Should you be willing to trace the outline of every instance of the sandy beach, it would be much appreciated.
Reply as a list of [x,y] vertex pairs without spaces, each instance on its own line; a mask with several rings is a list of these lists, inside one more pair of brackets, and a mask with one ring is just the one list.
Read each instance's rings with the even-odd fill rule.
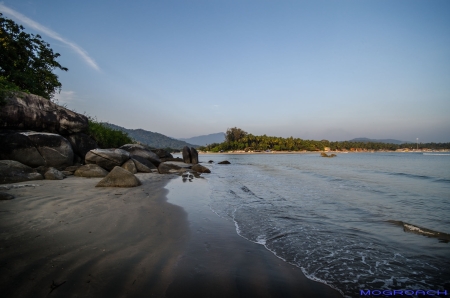
[[152,174],[137,174],[143,185],[135,188],[95,188],[96,183],[101,179],[70,177],[62,181],[34,181],[15,185],[33,184],[38,185],[11,189],[6,191],[17,198],[9,201],[0,201],[0,284],[4,297],[342,297],[339,293],[323,284],[307,279],[299,269],[279,259],[261,245],[247,241],[236,234],[234,224],[219,217],[201,204],[209,193],[205,179],[196,179],[192,182],[183,183],[180,176]]

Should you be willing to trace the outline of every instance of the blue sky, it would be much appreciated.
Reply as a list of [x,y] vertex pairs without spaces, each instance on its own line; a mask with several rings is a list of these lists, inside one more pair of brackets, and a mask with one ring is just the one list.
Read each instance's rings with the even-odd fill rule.
[[188,137],[224,131],[229,127],[239,127],[251,133],[310,139],[344,140],[356,137],[389,138],[412,141],[450,142],[450,1],[430,0],[325,1],[207,0],[115,1],[5,0],[0,3],[0,12],[26,27],[27,32],[40,34],[61,56],[58,61],[70,71],[57,73],[64,89],[55,97],[72,109],[127,128],[141,128],[174,137]]

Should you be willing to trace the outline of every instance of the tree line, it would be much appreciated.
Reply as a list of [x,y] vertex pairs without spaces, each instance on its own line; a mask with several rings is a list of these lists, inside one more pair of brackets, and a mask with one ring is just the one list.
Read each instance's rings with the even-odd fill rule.
[[[249,151],[263,151],[267,150],[282,151],[323,151],[326,147],[333,151],[337,150],[344,151],[355,149],[370,150],[378,151],[379,150],[385,150],[394,151],[398,149],[415,149],[418,145],[414,143],[394,144],[375,142],[362,142],[340,141],[333,142],[326,140],[306,140],[299,138],[288,137],[287,138],[263,135],[257,136],[250,134],[239,128],[236,127],[227,129],[225,142],[219,143],[215,143],[204,146],[198,148],[198,150],[215,152],[236,150]],[[419,143],[419,149],[433,149],[437,150],[444,149],[450,149],[450,143]]]

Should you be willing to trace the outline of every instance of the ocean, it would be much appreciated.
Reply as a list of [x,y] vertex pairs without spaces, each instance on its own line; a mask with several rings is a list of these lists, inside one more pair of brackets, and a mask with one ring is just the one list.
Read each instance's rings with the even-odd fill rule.
[[[420,153],[359,153],[339,154],[334,158],[324,158],[315,152],[310,154],[200,155],[201,161],[211,168],[212,173],[204,175],[209,184],[210,194],[208,205],[211,211],[235,224],[236,231],[241,237],[264,246],[276,256],[300,268],[307,277],[335,288],[348,297],[359,297],[360,290],[450,290],[450,190],[450,155],[427,155]],[[230,165],[218,165],[221,160],[230,160]],[[207,164],[207,160],[214,160],[213,164]]]

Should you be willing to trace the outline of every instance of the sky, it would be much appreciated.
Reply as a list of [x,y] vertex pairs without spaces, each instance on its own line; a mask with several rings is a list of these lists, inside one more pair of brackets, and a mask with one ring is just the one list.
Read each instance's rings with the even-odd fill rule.
[[179,139],[226,131],[230,127],[238,127],[252,134],[310,139],[347,140],[358,137],[426,142],[450,142],[450,1],[446,0],[344,0],[316,1],[254,0],[201,0],[115,1],[5,0],[0,2],[0,13],[24,26],[27,33],[40,34],[60,56],[58,62],[68,68],[68,72],[56,71],[63,89],[55,98],[69,108],[107,122],[133,129],[141,128]]

